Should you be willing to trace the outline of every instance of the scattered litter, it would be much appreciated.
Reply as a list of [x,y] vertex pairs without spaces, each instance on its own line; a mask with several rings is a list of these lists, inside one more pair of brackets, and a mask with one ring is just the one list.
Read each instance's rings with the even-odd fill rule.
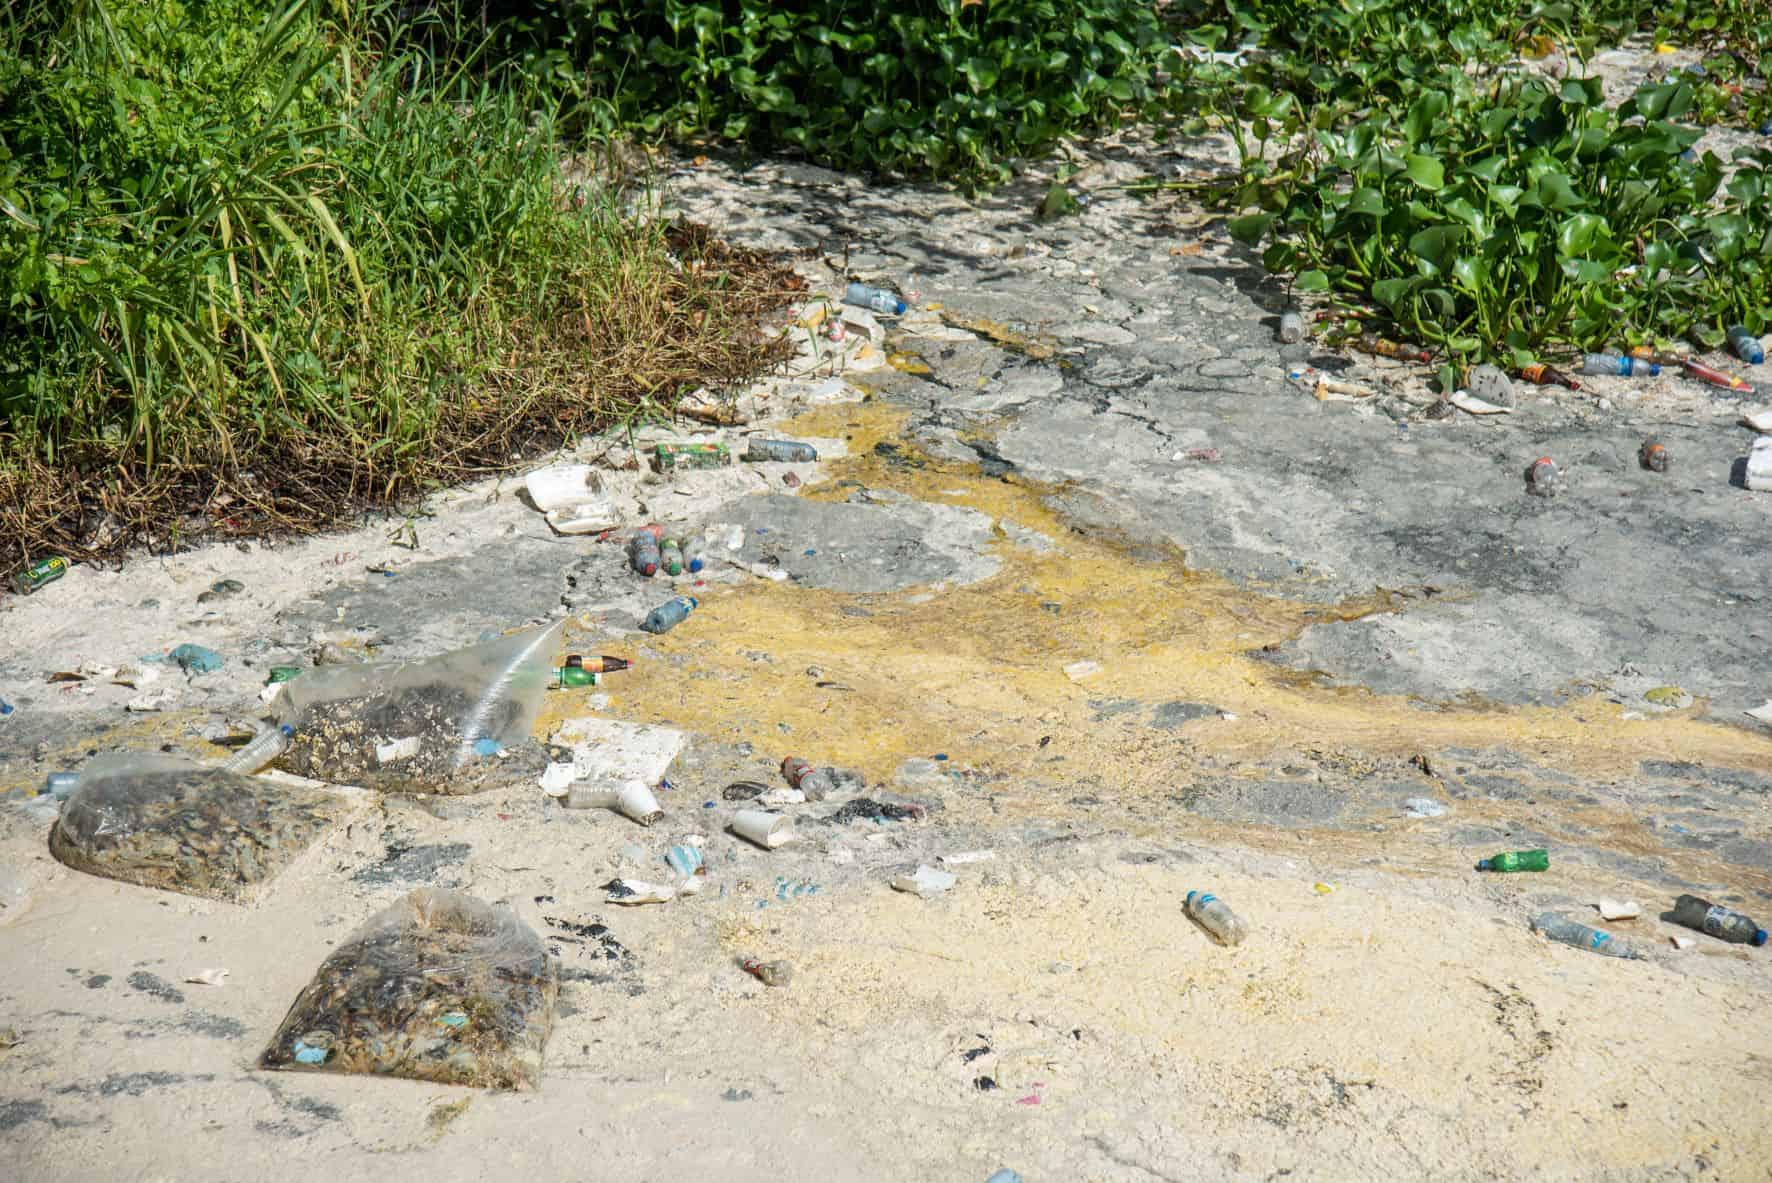
[[702,443],[672,442],[659,442],[654,449],[654,463],[660,474],[683,469],[703,469],[727,466],[733,462],[729,447],[724,442]]
[[[561,623],[503,636],[424,660],[320,667],[287,684],[273,703],[279,722],[294,729],[289,747],[278,763],[290,771],[327,782],[360,785],[386,791],[465,794],[541,771],[547,756],[529,736],[546,689]],[[417,752],[384,765],[377,752],[383,744],[416,739]],[[508,765],[488,756],[520,756]]]
[[1674,948],[1682,951],[1691,949],[1696,943],[1695,939],[1677,935],[1670,936],[1670,941]]
[[677,896],[678,888],[673,885],[657,885],[638,880],[624,879],[615,879],[604,885],[603,889],[607,892],[606,901],[626,905],[669,902]]
[[69,771],[56,771],[47,774],[42,794],[51,796],[58,801],[64,801],[69,798],[79,783],[80,773]]
[[232,902],[244,900],[253,887],[268,881],[310,845],[346,811],[346,799],[335,793],[244,776],[165,755],[117,754],[100,757],[80,774],[50,834],[50,851],[65,865],[99,877]]
[[739,781],[728,785],[722,792],[722,798],[728,801],[754,800],[767,791],[767,786],[755,781]]
[[184,982],[192,984],[201,984],[211,986],[223,986],[230,971],[225,968],[206,968],[184,978]]
[[650,786],[660,783],[685,742],[684,732],[674,728],[584,716],[566,720],[552,733],[551,742],[571,748],[577,779],[601,782],[607,786],[635,779]]
[[704,857],[700,847],[701,839],[699,835],[687,836],[681,843],[669,847],[665,856],[667,864],[685,878],[704,872]]
[[735,566],[755,576],[774,582],[786,581],[789,577],[789,573],[779,567],[763,562],[747,562],[739,560],[729,560]]
[[1687,696],[1683,689],[1677,686],[1665,685],[1652,688],[1644,692],[1643,696],[1644,700],[1654,705],[1666,707],[1677,707]]
[[1332,894],[1336,889],[1333,885],[1323,882],[1317,882],[1313,884],[1313,889],[1317,894],[1324,895]]
[[1297,309],[1289,308],[1282,312],[1279,323],[1278,338],[1280,342],[1290,344],[1302,341],[1305,331],[1303,316]]
[[1628,942],[1616,940],[1610,933],[1587,926],[1553,912],[1543,912],[1531,921],[1531,927],[1549,940],[1603,955],[1625,959],[1641,959],[1643,954]]
[[930,898],[949,890],[957,881],[957,877],[951,873],[935,869],[925,865],[919,865],[913,874],[901,875],[891,880],[891,885],[894,889],[924,898]]
[[353,648],[334,642],[323,642],[315,653],[315,666],[347,666],[363,664],[368,660],[368,655],[360,649]]
[[1238,946],[1246,937],[1247,931],[1245,924],[1225,903],[1212,894],[1190,890],[1184,899],[1184,911],[1218,943],[1228,946]]
[[547,466],[528,473],[524,479],[525,488],[536,509],[545,512],[580,505],[597,498],[602,492],[601,480],[597,472],[589,464]]
[[1672,919],[1676,923],[1728,942],[1764,946],[1768,940],[1768,933],[1752,919],[1744,914],[1689,894],[1683,894],[1676,898]]
[[1747,710],[1743,713],[1760,722],[1772,724],[1772,699],[1758,707]]
[[849,801],[825,820],[831,824],[846,825],[858,820],[891,821],[920,820],[926,815],[926,807],[915,804],[899,804],[877,801],[865,797]]
[[1072,682],[1080,682],[1099,672],[1102,668],[1101,663],[1091,660],[1080,660],[1063,666],[1063,671]]
[[245,590],[245,586],[242,582],[232,579],[224,579],[214,583],[205,591],[197,596],[197,603],[202,604],[237,595]]
[[1745,464],[1744,483],[1748,489],[1758,491],[1772,490],[1772,435],[1761,435],[1756,438],[1752,445]]
[[1403,805],[1405,815],[1414,818],[1433,818],[1443,816],[1448,812],[1447,807],[1434,799],[1423,797],[1415,797],[1404,800]]
[[1473,415],[1482,416],[1513,413],[1513,408],[1492,403],[1477,397],[1469,391],[1460,389],[1450,395],[1449,400],[1453,405]]
[[247,775],[255,773],[270,763],[287,748],[292,732],[287,725],[264,727],[221,766],[225,771]]
[[803,804],[809,799],[801,789],[784,788],[778,787],[765,792],[756,799],[758,804],[770,808],[776,808],[787,805]]
[[545,769],[538,781],[539,785],[548,796],[557,798],[566,795],[568,788],[576,778],[576,771],[572,762],[553,762]]
[[663,812],[651,788],[642,781],[630,780],[613,790],[585,785],[571,787],[563,796],[564,807],[572,809],[606,808],[615,810],[644,826],[650,826],[663,817]]
[[170,651],[169,658],[188,674],[200,674],[213,672],[220,669],[224,663],[222,656],[213,650],[200,645],[187,643],[182,644]]
[[421,887],[365,923],[325,960],[293,1005],[258,1062],[266,1069],[301,1068],[402,1077],[451,1084],[518,1089],[536,1086],[541,1075],[543,1046],[552,1028],[558,985],[554,964],[543,941],[511,911],[453,892]]
[[1651,436],[1644,440],[1639,449],[1638,458],[1640,466],[1647,470],[1659,473],[1666,473],[1669,465],[1669,455],[1665,446],[1655,437]]
[[684,620],[698,605],[699,601],[695,597],[678,596],[655,608],[650,612],[640,626],[644,631],[655,634],[661,634],[669,631]]
[[163,688],[144,692],[128,700],[124,706],[127,711],[137,713],[148,713],[162,711],[175,704],[177,698],[172,691]]
[[852,281],[845,290],[844,303],[888,315],[903,315],[909,305],[888,290]]
[[816,461],[818,457],[817,450],[811,445],[796,441],[773,439],[749,438],[743,459],[748,462],[773,462],[804,463]]
[[159,668],[150,665],[146,666],[124,666],[117,670],[112,678],[113,684],[133,689],[144,689],[160,679],[162,672]]
[[1525,473],[1527,492],[1532,495],[1544,498],[1554,497],[1562,492],[1564,482],[1559,468],[1550,457],[1539,457],[1530,464]]
[[1503,873],[1548,871],[1548,852],[1542,849],[1524,851],[1507,852],[1479,860],[1475,869],[1481,872],[1492,872]]
[[781,772],[787,783],[800,793],[802,801],[822,801],[837,788],[836,776],[830,770],[813,766],[810,762],[798,757],[787,757],[782,761]]
[[1772,434],[1772,408],[1762,408],[1744,413],[1740,423],[1758,432]]
[[16,707],[4,698],[0,698],[0,722],[8,720],[16,711]]
[[790,984],[792,977],[792,968],[790,963],[784,960],[764,962],[748,957],[740,960],[740,967],[746,972],[757,978],[769,987],[785,987]]
[[1764,349],[1759,339],[1743,325],[1732,325],[1727,328],[1726,333],[1727,347],[1739,358],[1748,364],[1755,365],[1763,364],[1765,357]]
[[1633,919],[1641,915],[1641,906],[1636,901],[1618,901],[1604,898],[1596,902],[1595,906],[1601,918],[1607,920]]
[[1007,1168],[996,1170],[984,1183],[1023,1183],[1021,1174]]
[[989,849],[959,852],[940,856],[940,861],[947,865],[962,865],[996,859],[996,851]]
[[765,849],[775,849],[794,841],[797,836],[792,830],[787,816],[756,810],[745,810],[737,813],[729,826],[734,833]]
[[1171,459],[1205,463],[1216,463],[1222,458],[1218,448],[1208,447],[1199,447],[1176,453]]

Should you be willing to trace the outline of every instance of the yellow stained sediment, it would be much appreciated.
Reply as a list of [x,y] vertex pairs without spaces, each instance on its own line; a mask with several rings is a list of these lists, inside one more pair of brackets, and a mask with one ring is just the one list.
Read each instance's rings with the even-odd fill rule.
[[[1739,767],[1772,765],[1772,742],[1688,712],[1633,722],[1615,705],[1589,701],[1555,708],[1516,708],[1475,701],[1449,706],[1320,685],[1254,657],[1259,647],[1291,638],[1310,623],[1407,609],[1407,601],[1383,591],[1328,605],[1251,592],[1213,575],[1184,571],[1180,552],[1146,558],[1107,536],[1077,533],[1043,502],[1050,489],[965,469],[892,465],[871,452],[875,442],[895,438],[903,412],[869,401],[821,407],[783,426],[790,435],[848,438],[850,456],[829,463],[827,480],[803,495],[834,501],[850,494],[846,479],[984,513],[998,525],[1000,572],[974,585],[855,595],[756,581],[729,587],[709,586],[689,624],[646,644],[661,656],[606,681],[615,714],[638,721],[666,722],[734,743],[748,741],[762,754],[795,754],[884,776],[904,758],[946,753],[958,764],[1018,778],[1084,780],[1096,775],[1121,798],[1175,791],[1207,757],[1245,762],[1282,750],[1331,751],[1352,760],[1501,745],[1573,772],[1602,776],[1625,774],[1643,759],[1683,759]],[[1209,703],[1239,716],[1234,723],[1210,717],[1171,734],[1100,718],[1091,700],[1135,699],[1147,704],[1126,720],[1142,720],[1156,703],[1179,700]],[[1001,533],[1004,522],[1040,531],[1053,542],[1045,554],[1017,546]],[[1100,663],[1100,672],[1074,683],[1063,667],[1082,660]],[[570,695],[555,695],[548,706],[552,720],[574,713]]]

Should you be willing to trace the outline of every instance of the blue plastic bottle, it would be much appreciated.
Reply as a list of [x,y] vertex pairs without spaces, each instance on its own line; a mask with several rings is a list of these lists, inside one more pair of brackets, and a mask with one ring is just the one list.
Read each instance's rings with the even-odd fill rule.
[[679,596],[653,609],[642,623],[641,628],[645,631],[656,634],[661,634],[668,631],[684,620],[698,605],[698,601],[695,597]]
[[1641,959],[1642,953],[1631,944],[1618,940],[1610,933],[1593,928],[1553,912],[1544,912],[1532,920],[1532,927],[1547,939],[1607,956],[1628,959]]
[[1764,363],[1764,350],[1758,338],[1749,332],[1744,326],[1737,325],[1727,328],[1727,339],[1730,349],[1746,363],[1755,365]]
[[847,287],[844,299],[845,303],[889,315],[902,315],[908,307],[904,301],[889,291],[852,281]]

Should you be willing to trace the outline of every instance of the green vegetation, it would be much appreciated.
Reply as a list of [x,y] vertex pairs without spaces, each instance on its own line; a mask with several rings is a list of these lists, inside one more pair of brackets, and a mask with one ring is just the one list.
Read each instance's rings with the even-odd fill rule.
[[614,196],[594,187],[567,193],[551,102],[513,76],[474,72],[472,45],[448,71],[417,45],[329,18],[309,0],[274,9],[253,0],[45,2],[14,10],[0,35],[0,527],[11,561],[46,550],[89,555],[142,539],[163,546],[206,533],[312,527],[441,481],[486,472],[575,433],[669,409],[684,386],[751,374],[770,352],[746,322],[783,298],[781,272],[692,230],[624,218]]
[[[1182,5],[1181,23],[1200,50],[1250,49],[1241,63],[1185,58],[1168,109],[1184,129],[1223,126],[1237,141],[1242,162],[1234,180],[1210,188],[1233,209],[1254,209],[1232,223],[1233,233],[1264,248],[1267,267],[1294,277],[1295,287],[1380,303],[1411,334],[1442,347],[1452,359],[1523,361],[1556,346],[1592,348],[1694,335],[1713,343],[1734,322],[1763,333],[1772,321],[1772,151],[1755,147],[1728,161],[1682,155],[1699,136],[1698,121],[1756,121],[1768,108],[1760,54],[1772,37],[1772,14],[1759,4],[1720,11],[1617,0],[1592,5],[1538,4],[1514,0],[1351,0],[1335,5],[1286,0],[1206,0]],[[1579,61],[1637,31],[1713,48],[1702,73],[1683,71],[1608,109],[1594,79],[1563,80],[1527,66],[1548,50]]]

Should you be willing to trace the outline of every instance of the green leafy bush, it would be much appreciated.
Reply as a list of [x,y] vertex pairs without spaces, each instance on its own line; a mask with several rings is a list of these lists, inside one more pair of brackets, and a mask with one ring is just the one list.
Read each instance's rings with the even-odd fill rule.
[[842,0],[787,4],[758,0],[705,4],[674,0],[572,1],[564,22],[547,40],[553,56],[537,58],[536,72],[560,77],[565,59],[583,65],[589,101],[613,124],[676,136],[708,132],[766,149],[792,149],[832,165],[972,181],[1004,177],[1007,158],[1040,150],[1066,132],[1100,123],[1150,98],[1153,70],[1164,46],[1154,7],[1138,0],[925,0],[915,3],[856,4]]

